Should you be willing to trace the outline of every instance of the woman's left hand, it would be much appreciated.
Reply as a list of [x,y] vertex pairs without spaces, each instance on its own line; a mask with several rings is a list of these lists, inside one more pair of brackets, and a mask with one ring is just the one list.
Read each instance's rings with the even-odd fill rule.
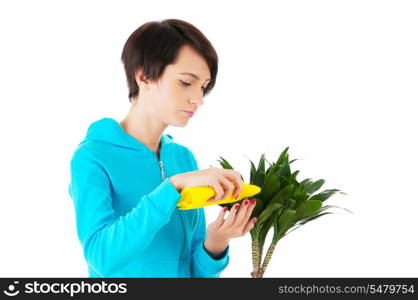
[[220,212],[217,219],[207,227],[207,231],[205,243],[205,248],[209,251],[215,254],[223,252],[228,245],[230,239],[243,236],[253,228],[257,218],[255,217],[249,220],[256,203],[256,199],[249,200],[247,199],[239,203],[234,204],[225,220],[224,217],[226,213],[227,207],[224,207]]

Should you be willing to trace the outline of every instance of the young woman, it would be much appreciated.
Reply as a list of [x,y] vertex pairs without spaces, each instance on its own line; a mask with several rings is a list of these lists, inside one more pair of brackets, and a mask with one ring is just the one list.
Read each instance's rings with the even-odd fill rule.
[[71,179],[69,191],[74,203],[78,235],[88,267],[89,277],[218,277],[229,263],[229,239],[243,236],[254,227],[255,219],[249,220],[256,201],[245,200],[240,208],[237,203],[225,218],[226,210],[222,209],[215,221],[206,228],[204,209],[178,210],[176,206],[180,199],[182,189],[195,186],[212,186],[217,194],[211,201],[216,201],[226,198],[232,191],[236,197],[243,187],[239,172],[220,168],[199,169],[194,155],[188,148],[173,141],[173,137],[162,132],[169,126],[185,126],[203,103],[203,99],[215,85],[218,61],[216,52],[205,36],[192,24],[174,18],[161,21],[145,23],[130,35],[123,49],[122,58],[127,78],[131,107],[125,118],[119,122],[111,118],[104,118],[94,122],[89,126],[86,136],[74,151],[71,161]]

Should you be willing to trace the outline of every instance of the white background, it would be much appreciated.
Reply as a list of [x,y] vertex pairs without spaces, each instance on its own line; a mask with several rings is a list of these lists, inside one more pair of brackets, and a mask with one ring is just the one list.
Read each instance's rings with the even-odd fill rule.
[[[341,212],[323,217],[293,232],[279,242],[264,277],[304,277],[417,276],[417,183],[416,102],[418,98],[418,4],[414,1],[224,1],[220,2],[174,1],[2,1],[0,5],[0,86],[1,138],[0,277],[88,277],[87,269],[77,237],[73,205],[68,193],[70,155],[85,134],[89,123],[104,117],[122,119],[129,110],[128,91],[120,57],[123,45],[130,34],[145,22],[179,17],[195,25],[209,38],[219,54],[219,71],[216,86],[199,111],[184,128],[170,126],[165,132],[194,152],[201,169],[218,164],[217,159],[222,155],[249,181],[249,158],[256,162],[263,152],[271,162],[288,145],[290,158],[302,159],[293,164],[293,170],[300,169],[299,178],[326,179],[324,188],[338,188],[349,194],[333,196],[328,203],[350,208],[355,214]],[[230,241],[230,264],[220,277],[249,277],[252,268],[250,234]],[[206,207],[207,223],[214,221],[220,207]]]

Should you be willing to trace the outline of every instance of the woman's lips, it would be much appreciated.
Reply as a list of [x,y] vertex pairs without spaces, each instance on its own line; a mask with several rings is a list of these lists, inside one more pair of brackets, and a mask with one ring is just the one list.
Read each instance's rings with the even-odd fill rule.
[[183,111],[187,116],[192,117],[194,113],[190,111]]

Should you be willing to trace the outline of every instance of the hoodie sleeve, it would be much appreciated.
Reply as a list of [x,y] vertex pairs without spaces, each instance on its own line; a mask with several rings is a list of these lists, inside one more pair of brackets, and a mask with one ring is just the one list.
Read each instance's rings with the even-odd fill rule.
[[143,196],[135,207],[125,215],[116,217],[112,204],[110,181],[105,170],[98,164],[93,155],[85,151],[74,155],[71,161],[71,182],[69,186],[69,192],[74,202],[78,237],[83,247],[86,260],[90,267],[98,274],[106,278],[127,264],[150,244],[155,235],[169,220],[176,207],[181,195],[167,178],[150,193]]
[[[204,208],[198,208],[198,218],[197,227],[194,234],[192,238],[192,262],[191,277],[211,277],[218,278],[223,270],[226,268],[229,263],[229,244],[224,252],[217,257],[213,257],[204,247],[204,243],[206,236],[206,222]],[[192,161],[193,170],[199,170],[196,160],[192,152],[189,149],[189,153]]]

